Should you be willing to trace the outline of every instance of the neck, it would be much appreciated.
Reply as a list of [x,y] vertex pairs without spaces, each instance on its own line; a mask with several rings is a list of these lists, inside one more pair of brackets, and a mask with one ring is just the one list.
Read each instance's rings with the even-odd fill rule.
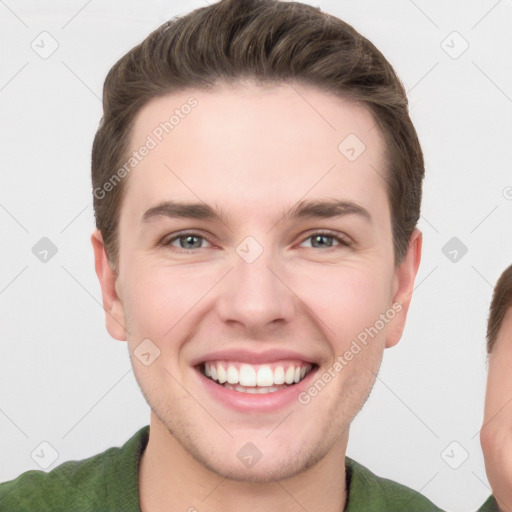
[[292,477],[267,483],[253,483],[233,480],[213,472],[192,457],[168,431],[155,415],[151,413],[150,433],[148,443],[141,460],[139,470],[139,497],[141,512],[161,512],[171,510],[181,510],[191,512],[234,512],[245,508],[255,512],[274,510],[285,512],[295,512],[307,510],[321,510],[327,512],[339,512],[344,510],[346,498],[345,473],[345,455],[348,438],[348,434],[337,444],[315,465]]

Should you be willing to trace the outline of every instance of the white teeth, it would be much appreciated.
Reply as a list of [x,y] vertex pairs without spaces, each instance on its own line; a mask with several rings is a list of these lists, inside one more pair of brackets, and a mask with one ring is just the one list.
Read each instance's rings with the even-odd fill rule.
[[264,365],[259,368],[257,375],[257,385],[260,386],[272,386],[273,382],[273,373],[270,367],[266,365]]
[[285,376],[285,380],[286,384],[292,384],[294,381],[294,374],[295,372],[294,367],[290,366],[287,370]]
[[246,393],[255,394],[262,394],[271,393],[279,390],[280,388],[275,386],[256,388],[258,387],[249,387],[247,388],[240,385],[232,385],[228,383],[223,387],[237,391]]
[[203,371],[205,375],[215,381],[232,389],[242,390],[249,393],[265,393],[274,390],[281,389],[277,386],[289,385],[300,382],[308,373],[311,365],[300,365],[278,366],[273,370],[270,365],[259,365],[255,367],[249,364],[241,364],[239,367],[235,364],[225,364],[219,362],[215,363],[205,363]]
[[223,366],[224,365],[219,364],[217,367],[217,371],[218,379],[219,383],[224,383],[227,381],[227,377],[226,372]]
[[273,380],[276,385],[284,384],[285,380],[285,374],[284,370],[282,366],[278,366],[274,371],[274,376]]
[[239,378],[238,371],[233,365],[228,366],[226,377],[227,375],[227,382],[230,384],[236,384],[239,382]]
[[239,381],[240,385],[249,387],[250,386],[256,386],[257,382],[256,373],[253,367],[249,365],[245,364],[241,366],[239,374]]

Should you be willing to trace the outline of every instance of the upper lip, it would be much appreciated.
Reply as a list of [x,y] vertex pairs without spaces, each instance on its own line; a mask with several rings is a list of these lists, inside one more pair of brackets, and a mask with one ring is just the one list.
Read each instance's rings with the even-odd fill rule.
[[195,366],[208,361],[221,361],[219,360],[242,362],[252,364],[260,364],[271,363],[286,360],[295,360],[302,361],[306,363],[314,364],[314,360],[310,357],[295,351],[280,349],[268,349],[260,352],[250,351],[246,349],[225,349],[211,352],[196,358],[192,361],[192,365]]

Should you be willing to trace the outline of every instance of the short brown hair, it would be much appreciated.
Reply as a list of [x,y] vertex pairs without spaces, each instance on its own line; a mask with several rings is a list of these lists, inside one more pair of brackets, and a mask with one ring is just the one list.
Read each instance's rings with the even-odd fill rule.
[[500,276],[495,286],[489,312],[489,315],[487,329],[487,351],[489,355],[492,352],[504,318],[509,308],[512,307],[512,264]]
[[162,25],[120,59],[107,74],[103,91],[103,116],[92,147],[92,178],[96,227],[101,231],[111,266],[116,270],[118,261],[118,222],[126,178],[103,194],[97,193],[127,159],[130,136],[137,113],[152,98],[188,88],[210,89],[220,82],[230,83],[249,78],[260,84],[290,82],[301,83],[361,104],[368,109],[379,126],[386,145],[386,179],[391,213],[395,264],[401,262],[407,250],[409,239],[419,219],[424,171],[424,160],[417,134],[408,113],[408,100],[403,86],[391,65],[373,44],[345,22],[314,7],[302,3],[271,0],[222,0],[207,7],[197,9],[184,16],[176,17]]

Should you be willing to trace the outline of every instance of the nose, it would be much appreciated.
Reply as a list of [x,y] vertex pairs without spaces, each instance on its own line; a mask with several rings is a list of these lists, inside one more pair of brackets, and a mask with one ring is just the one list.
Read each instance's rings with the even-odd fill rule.
[[287,284],[286,274],[277,257],[269,250],[265,250],[255,261],[248,262],[236,253],[234,259],[234,268],[223,280],[218,301],[218,312],[222,321],[229,324],[243,326],[248,334],[255,337],[264,336],[272,329],[289,322],[293,317],[297,309],[298,298]]

